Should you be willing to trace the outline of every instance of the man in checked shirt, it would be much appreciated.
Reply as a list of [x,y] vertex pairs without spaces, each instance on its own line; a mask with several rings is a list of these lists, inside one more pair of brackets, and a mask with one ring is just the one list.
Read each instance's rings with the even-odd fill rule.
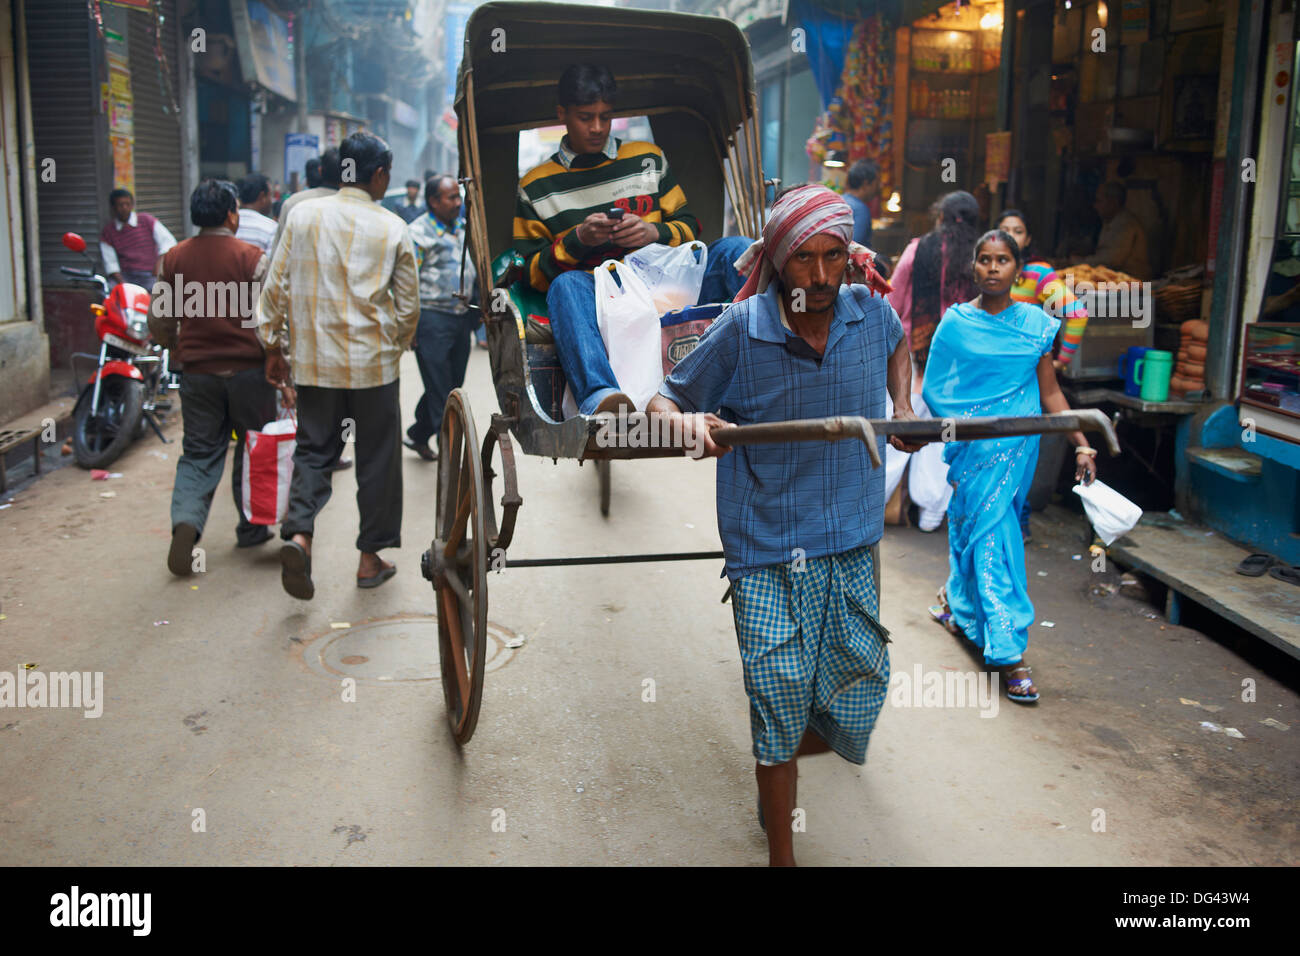
[[[852,244],[853,214],[842,198],[822,186],[794,187],[776,199],[762,236],[736,264],[750,276],[738,295],[663,383],[646,411],[671,418],[670,434],[685,434],[685,445],[721,457],[717,469],[717,513],[750,712],[761,823],[766,823],[770,865],[794,865],[792,817],[797,808],[797,757],[833,751],[854,764],[864,764],[869,736],[884,700],[889,678],[888,632],[879,622],[873,548],[883,533],[884,468],[872,468],[866,449],[855,440],[742,446],[731,453],[711,440],[711,427],[839,416],[884,417],[886,388],[895,399],[895,418],[912,418],[910,359],[900,320],[886,300],[864,284],[841,285],[855,270],[879,292],[889,289],[866,264],[866,249]],[[889,440],[903,451],[916,450],[895,437]]]
[[350,437],[356,441],[357,502],[360,515],[358,588],[375,588],[394,575],[396,566],[379,558],[379,550],[400,546],[402,491],[398,362],[414,336],[419,316],[418,281],[413,247],[402,219],[378,204],[390,183],[392,152],[381,138],[358,131],[340,145],[341,187],[336,194],[297,205],[289,216],[273,258],[258,307],[258,334],[267,351],[266,378],[279,388],[288,383],[290,362],[297,391],[298,428],[288,512],[281,526],[282,585],[291,596],[306,600],[315,595],[310,566],[315,517],[331,496],[331,472]]

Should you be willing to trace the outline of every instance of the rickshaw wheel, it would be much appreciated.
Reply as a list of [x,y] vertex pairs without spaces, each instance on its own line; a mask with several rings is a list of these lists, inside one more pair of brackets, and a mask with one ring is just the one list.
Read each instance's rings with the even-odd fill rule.
[[610,509],[611,489],[611,462],[607,459],[597,459],[595,463],[600,489],[600,509],[602,516],[608,517]]
[[436,506],[436,535],[428,558],[437,601],[442,687],[452,734],[459,746],[467,743],[475,731],[481,702],[485,666],[488,597],[486,575],[488,564],[489,540],[485,518],[486,496],[479,441],[465,392],[456,388],[448,398],[442,423]]

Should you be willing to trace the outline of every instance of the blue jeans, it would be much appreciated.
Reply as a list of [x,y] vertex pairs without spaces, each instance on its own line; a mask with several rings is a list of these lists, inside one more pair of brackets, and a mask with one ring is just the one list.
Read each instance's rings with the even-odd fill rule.
[[[582,414],[593,414],[601,401],[610,394],[619,390],[597,322],[593,276],[587,272],[576,270],[563,273],[551,282],[547,295],[548,313],[559,359],[569,385]],[[744,278],[735,271],[734,263],[753,242],[745,237],[724,237],[708,245],[706,269],[699,300],[702,304],[731,301],[744,284]]]
[[422,308],[414,342],[417,364],[425,390],[416,406],[414,423],[407,430],[408,437],[418,445],[425,444],[440,431],[446,401],[451,391],[463,385],[471,347],[470,338],[479,320],[473,311],[457,314]]

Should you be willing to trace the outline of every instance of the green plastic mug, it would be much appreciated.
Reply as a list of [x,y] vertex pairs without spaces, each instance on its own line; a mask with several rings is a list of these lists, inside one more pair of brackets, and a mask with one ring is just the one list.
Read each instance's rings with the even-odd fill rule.
[[1163,402],[1168,400],[1170,380],[1173,368],[1173,356],[1172,352],[1150,349],[1134,363],[1134,379],[1140,386],[1140,396],[1144,401]]

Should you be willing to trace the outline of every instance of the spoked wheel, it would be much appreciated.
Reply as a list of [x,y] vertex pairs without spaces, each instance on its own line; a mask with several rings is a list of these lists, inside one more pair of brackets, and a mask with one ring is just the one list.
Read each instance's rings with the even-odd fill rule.
[[449,395],[442,423],[436,506],[437,515],[436,536],[426,557],[426,575],[432,578],[437,599],[442,684],[452,735],[459,745],[467,744],[475,730],[481,702],[485,663],[488,597],[486,575],[491,547],[487,531],[484,473],[476,429],[465,393],[458,388]]
[[610,509],[611,487],[611,462],[607,459],[597,459],[595,463],[600,487],[600,508],[602,516],[608,517]]

